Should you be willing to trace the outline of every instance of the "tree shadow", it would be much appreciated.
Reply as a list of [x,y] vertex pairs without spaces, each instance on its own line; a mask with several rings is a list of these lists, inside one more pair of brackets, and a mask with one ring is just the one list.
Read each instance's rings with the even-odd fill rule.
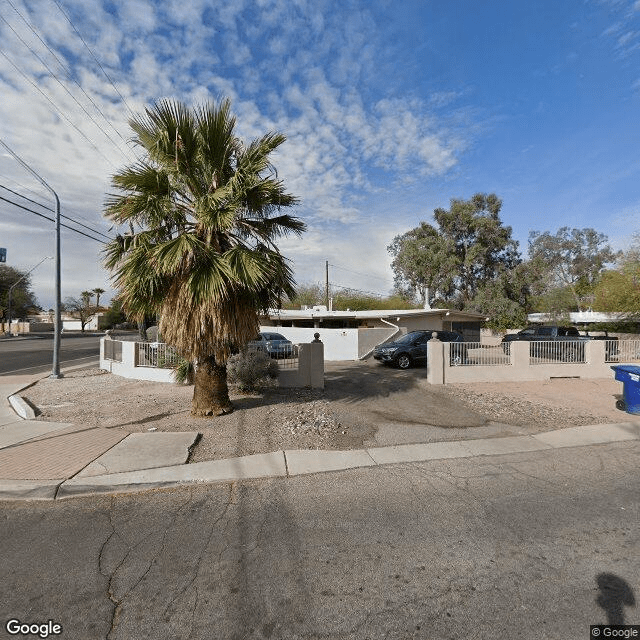
[[401,370],[381,364],[372,360],[354,362],[332,363],[325,367],[325,397],[330,400],[338,400],[350,402],[355,402],[372,398],[384,398],[396,393],[403,392],[418,388],[421,380],[426,381],[426,366],[417,366],[407,370]]
[[634,607],[636,603],[633,591],[629,584],[624,580],[614,574],[608,573],[601,573],[596,578],[596,582],[598,586],[599,592],[596,602],[605,612],[607,616],[608,624],[613,625],[621,625],[625,624],[624,611],[624,606]]
[[358,402],[373,398],[384,398],[396,393],[417,389],[420,385],[420,380],[426,380],[426,367],[416,367],[405,371],[368,361],[347,361],[327,363],[324,376],[325,390],[314,389],[277,387],[258,390],[256,395],[243,395],[233,394],[232,402],[236,410],[244,410],[261,406],[281,404],[286,402],[324,399],[329,401],[336,400],[348,402]]

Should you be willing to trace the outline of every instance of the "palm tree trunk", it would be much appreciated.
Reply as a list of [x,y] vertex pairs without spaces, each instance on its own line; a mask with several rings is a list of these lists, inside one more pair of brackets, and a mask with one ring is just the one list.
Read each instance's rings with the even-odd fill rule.
[[198,361],[195,377],[194,392],[192,403],[191,415],[203,417],[208,416],[219,416],[233,412],[233,406],[230,401],[228,391],[226,365],[219,365],[212,356]]

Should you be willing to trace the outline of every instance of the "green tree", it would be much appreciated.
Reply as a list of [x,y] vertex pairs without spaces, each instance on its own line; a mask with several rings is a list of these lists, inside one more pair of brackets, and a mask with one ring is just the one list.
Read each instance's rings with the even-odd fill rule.
[[621,255],[616,269],[603,272],[594,290],[594,308],[599,311],[617,312],[627,319],[636,319],[640,317],[640,235],[635,233],[633,245]]
[[[336,310],[403,309],[409,309],[417,307],[410,300],[398,294],[393,294],[386,297],[380,297],[349,289],[342,289],[331,294],[332,300],[332,308]],[[325,287],[317,283],[297,286],[295,298],[288,300],[282,306],[286,309],[299,309],[303,306],[325,305]]]
[[108,198],[105,215],[116,223],[130,225],[130,232],[113,240],[106,249],[105,265],[113,271],[125,312],[137,320],[150,313],[159,313],[161,335],[184,357],[197,363],[191,414],[200,416],[219,415],[233,410],[228,393],[225,364],[232,353],[254,338],[259,329],[258,310],[279,306],[283,293],[293,297],[292,271],[274,242],[288,233],[300,234],[306,226],[296,218],[278,211],[297,203],[277,177],[268,157],[286,140],[281,133],[269,133],[245,145],[235,134],[235,118],[231,115],[229,100],[192,109],[177,101],[161,100],[130,122],[136,143],[144,153],[146,158],[114,175],[111,184],[120,192]]
[[521,327],[527,324],[527,314],[535,310],[542,291],[546,269],[544,264],[538,258],[521,262],[511,269],[505,269],[494,279],[480,287],[474,299],[465,305],[465,310],[483,313],[488,317],[487,326],[498,331]]
[[378,310],[409,309],[416,308],[415,304],[398,294],[394,294],[386,297],[372,295],[360,292],[356,290],[345,289],[340,291],[334,295],[333,302],[333,309],[338,310],[349,310],[353,311],[368,310]]
[[317,305],[321,305],[325,304],[325,288],[319,284],[306,284],[297,286],[295,292],[291,299],[287,297],[282,306],[286,309],[299,309],[303,306],[311,307]]
[[571,293],[571,303],[556,311],[582,310],[591,305],[594,286],[606,265],[615,262],[619,254],[612,251],[606,235],[591,228],[580,229],[561,227],[554,236],[548,231],[543,232],[531,231],[529,237],[529,255],[531,259],[539,259],[547,266],[546,285],[546,296],[550,298],[549,303],[554,307],[566,299],[566,292]]
[[24,318],[30,310],[39,309],[36,297],[31,289],[31,283],[30,276],[24,272],[4,264],[0,264],[0,317],[4,321],[8,320],[9,289],[13,286],[11,294],[11,311],[12,319]]
[[111,300],[111,303],[105,314],[104,320],[105,324],[105,328],[111,329],[117,324],[121,324],[127,321],[126,315],[123,313],[121,301],[116,297]]
[[521,261],[516,242],[511,237],[511,227],[503,226],[499,216],[503,202],[494,194],[487,195],[478,193],[468,200],[451,199],[449,210],[439,208],[434,210],[435,226],[422,222],[419,227],[395,238],[388,248],[393,257],[392,265],[397,290],[415,293],[424,304],[427,292],[462,309],[472,300],[480,290],[506,270],[514,268]]

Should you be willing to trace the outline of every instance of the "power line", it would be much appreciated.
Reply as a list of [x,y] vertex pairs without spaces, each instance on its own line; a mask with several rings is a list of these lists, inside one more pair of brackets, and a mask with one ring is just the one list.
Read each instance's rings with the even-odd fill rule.
[[384,278],[380,278],[380,277],[369,274],[362,273],[354,270],[337,265],[333,264],[328,265],[342,270],[364,277],[374,279],[384,282],[389,284],[389,280]]
[[82,92],[91,103],[96,110],[102,116],[105,121],[124,142],[126,141],[117,129],[113,125],[94,101],[85,91],[73,76],[68,67],[57,55],[40,35],[30,22],[25,18],[10,0],[6,0],[18,15],[38,39],[42,43],[55,59],[67,75],[67,76]]
[[43,90],[20,69],[14,63],[4,52],[0,50],[0,53],[23,78],[28,82],[52,105],[56,112],[64,118],[107,162],[115,169],[116,169],[115,165],[102,153],[95,143],[90,140],[87,135],[78,128],[57,106],[50,97],[45,94]]
[[124,155],[125,159],[129,160],[127,154],[122,150],[118,144],[96,121],[93,117],[77,99],[73,94],[57,76],[49,66],[29,45],[17,32],[7,20],[1,15],[0,19],[5,23],[18,39],[43,66],[62,88],[81,109],[90,120],[120,152]]
[[[32,194],[38,197],[42,196],[42,193],[34,190],[12,178],[8,176],[0,174],[0,180],[8,181],[16,185],[24,191]],[[74,208],[69,206],[65,206],[65,209],[69,212],[74,214],[77,219],[82,220],[93,225],[94,221],[87,218],[80,213]],[[49,210],[53,211],[55,210],[42,203],[35,200],[30,200],[35,204]],[[23,199],[26,196],[19,194]],[[98,232],[102,235],[106,235],[103,232]],[[111,239],[108,235],[104,237]]]
[[[30,193],[36,196],[40,196],[43,194],[28,187],[24,185],[12,178],[8,176],[0,174],[0,179],[7,181],[7,180],[13,183],[25,191]],[[41,203],[34,200],[33,202],[41,206],[46,206]]]
[[[1,196],[0,195],[0,200],[4,201],[17,207],[27,211],[45,219],[51,222],[55,223],[55,219],[44,215],[29,208],[19,204]],[[88,238],[106,245],[107,243],[102,240],[91,236],[85,233],[62,223],[59,225]]]
[[[0,188],[4,189],[15,195],[41,207],[52,212],[56,210],[48,206],[35,201],[5,186],[0,184]],[[109,240],[111,240],[111,238],[105,234],[100,231],[83,224],[72,218],[63,214],[60,214],[61,218],[69,220],[75,224],[84,228],[96,234],[104,237]]]
[[57,0],[53,0],[59,10],[64,16],[80,39],[85,47],[89,52],[111,85],[117,93],[132,116],[135,115],[124,97],[120,92],[92,50],[88,45],[70,18],[61,6]]

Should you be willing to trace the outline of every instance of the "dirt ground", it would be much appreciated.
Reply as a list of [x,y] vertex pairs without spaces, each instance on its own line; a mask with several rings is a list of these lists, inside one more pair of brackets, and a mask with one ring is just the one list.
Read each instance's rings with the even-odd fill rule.
[[634,417],[615,409],[615,401],[623,386],[612,378],[600,380],[556,379],[542,382],[457,384],[438,387],[427,385],[423,368],[401,371],[382,366],[374,361],[362,362],[326,363],[325,391],[270,388],[254,395],[231,394],[235,410],[232,414],[214,418],[193,418],[189,413],[193,387],[131,380],[96,369],[73,372],[58,380],[44,379],[21,394],[40,410],[39,419],[119,429],[131,432],[156,431],[197,431],[203,435],[190,458],[190,463],[286,449],[345,449],[408,443],[526,434],[577,425],[631,421]]

